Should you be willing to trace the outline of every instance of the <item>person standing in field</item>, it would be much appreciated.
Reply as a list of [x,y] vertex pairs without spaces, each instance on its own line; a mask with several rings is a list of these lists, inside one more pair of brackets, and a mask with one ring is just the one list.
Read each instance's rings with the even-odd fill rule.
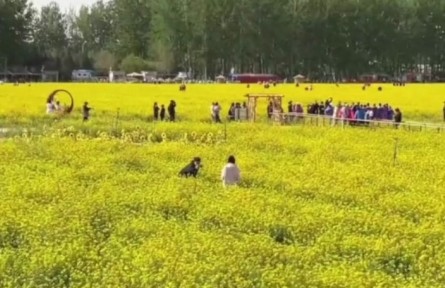
[[174,122],[175,120],[176,113],[175,108],[176,110],[176,105],[175,101],[171,100],[169,105],[168,108],[169,117],[171,122]]
[[154,119],[156,122],[159,118],[159,113],[160,109],[156,101],[154,104],[153,110],[154,118]]
[[271,102],[270,101],[267,107],[267,114],[269,119],[271,119],[273,112],[273,103]]
[[395,126],[397,129],[402,121],[402,113],[398,107],[396,110],[395,108],[395,113],[394,118]]
[[50,100],[48,100],[46,106],[46,113],[48,114],[52,114],[54,112],[55,108],[53,102]]
[[228,161],[228,162],[224,167],[222,170],[221,174],[221,178],[224,187],[236,185],[238,185],[241,179],[240,172],[240,170],[236,164],[236,160],[234,156],[229,156]]
[[388,106],[388,112],[387,110],[388,120],[390,120],[394,119],[395,113],[395,112],[391,106]]
[[235,103],[232,103],[228,112],[228,117],[230,121],[233,121],[235,118]]
[[292,101],[289,101],[288,104],[288,113],[293,113],[294,112],[293,105]]
[[222,109],[218,102],[216,102],[213,107],[214,115],[214,119],[216,123],[221,123],[220,113]]
[[162,103],[160,113],[160,120],[163,121],[165,120],[166,110],[164,105]]
[[89,120],[90,116],[90,112],[92,109],[93,108],[89,107],[89,103],[87,102],[85,102],[82,109],[83,111],[83,121],[85,122]]

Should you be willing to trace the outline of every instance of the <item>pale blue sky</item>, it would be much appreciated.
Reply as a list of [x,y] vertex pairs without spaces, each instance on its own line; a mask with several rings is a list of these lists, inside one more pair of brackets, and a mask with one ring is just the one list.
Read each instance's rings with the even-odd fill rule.
[[73,8],[77,10],[83,5],[90,5],[95,2],[97,1],[95,0],[31,0],[36,8],[39,8],[50,3],[51,2],[57,2],[61,8],[61,10],[65,12],[67,10],[70,8]]

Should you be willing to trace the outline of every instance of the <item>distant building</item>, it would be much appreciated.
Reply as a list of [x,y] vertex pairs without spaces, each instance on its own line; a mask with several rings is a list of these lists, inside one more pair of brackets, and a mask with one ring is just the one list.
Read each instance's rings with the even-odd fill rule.
[[273,74],[235,74],[231,76],[233,82],[246,83],[250,83],[250,84],[254,83],[263,82],[279,82],[280,78],[277,76]]
[[123,71],[113,71],[111,68],[109,72],[108,82],[110,83],[121,82],[125,82],[126,80],[126,73]]
[[73,70],[72,73],[72,80],[75,81],[92,81],[95,75],[94,71],[90,70]]
[[141,73],[143,76],[143,81],[146,82],[155,82],[157,79],[157,72],[155,71],[142,71]]

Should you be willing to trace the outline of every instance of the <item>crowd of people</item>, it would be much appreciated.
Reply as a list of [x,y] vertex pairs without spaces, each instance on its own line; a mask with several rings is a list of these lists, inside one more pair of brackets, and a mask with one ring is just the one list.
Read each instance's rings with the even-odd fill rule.
[[[335,106],[332,97],[324,102],[314,102],[308,105],[306,109],[308,115],[319,115],[347,121],[351,124],[365,124],[371,121],[393,121],[396,123],[402,123],[402,111],[398,108],[394,109],[388,104],[372,104],[368,103],[364,104],[359,102],[355,103],[339,103]],[[288,113],[294,113],[303,115],[305,112],[303,106],[300,104],[294,104],[289,101],[288,108]]]
[[[333,118],[339,120],[346,120],[352,125],[356,124],[359,125],[368,123],[371,121],[393,121],[397,123],[402,123],[402,112],[399,108],[394,109],[388,104],[363,104],[359,102],[350,104],[339,102],[337,105],[333,104],[333,99],[331,98],[323,102],[315,102],[307,106],[306,111],[302,104],[289,102],[287,112],[298,118],[303,118],[305,114],[312,115],[320,115]],[[170,121],[175,121],[176,110],[176,103],[172,100],[166,110],[165,105],[159,106],[157,102],[154,103],[153,112],[153,119],[162,121],[166,120],[166,112],[167,110]],[[248,108],[246,102],[242,103],[232,103],[228,111],[227,119],[230,121],[242,121],[248,119]],[[217,102],[213,102],[210,107],[210,115],[213,123],[222,123],[222,106]],[[270,101],[267,107],[267,114],[270,119],[275,113],[284,113],[284,109]]]

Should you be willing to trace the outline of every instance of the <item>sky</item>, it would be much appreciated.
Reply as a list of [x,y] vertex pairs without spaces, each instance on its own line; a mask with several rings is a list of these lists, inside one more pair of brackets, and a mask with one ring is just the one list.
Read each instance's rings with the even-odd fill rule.
[[36,8],[40,8],[39,9],[43,6],[48,4],[53,1],[58,3],[64,13],[66,11],[70,8],[73,8],[77,10],[83,5],[90,5],[96,2],[96,0],[31,0]]

